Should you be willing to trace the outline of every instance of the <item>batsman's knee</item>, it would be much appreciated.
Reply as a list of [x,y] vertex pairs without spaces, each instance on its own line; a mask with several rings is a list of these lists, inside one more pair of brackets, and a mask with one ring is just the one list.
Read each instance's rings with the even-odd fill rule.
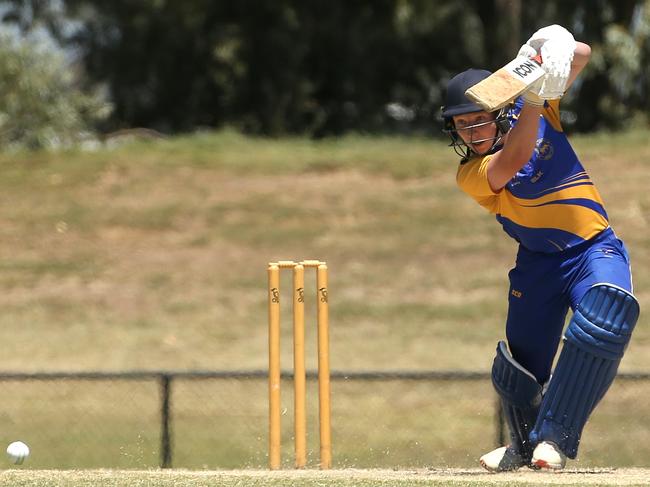
[[624,353],[639,316],[640,311],[638,302],[634,296],[625,290],[609,284],[599,284],[589,289],[580,302],[569,325],[565,334],[566,340],[581,349],[598,357],[611,360],[620,360]]

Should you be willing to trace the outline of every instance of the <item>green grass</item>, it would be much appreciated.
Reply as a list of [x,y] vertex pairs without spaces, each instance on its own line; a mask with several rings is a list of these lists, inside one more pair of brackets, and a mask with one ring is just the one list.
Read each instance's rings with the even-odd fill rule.
[[[250,138],[226,131],[100,149],[96,152],[26,153],[0,156],[0,338],[4,348],[0,368],[7,371],[169,369],[259,369],[267,367],[266,312],[266,263],[272,260],[316,258],[330,263],[331,364],[333,369],[430,369],[490,370],[496,340],[503,338],[508,270],[513,265],[516,248],[491,217],[455,187],[456,158],[444,142],[422,138],[352,136],[323,140]],[[341,466],[474,466],[476,457],[494,443],[492,428],[493,397],[489,385],[421,385],[374,383],[334,389],[335,457]],[[43,384],[11,386],[13,412],[1,412],[3,440],[27,437],[36,448],[32,468],[67,466],[134,468],[155,465],[158,459],[157,388],[149,383],[140,392],[116,383],[113,398],[101,396],[101,386],[77,385],[62,398]],[[199,383],[178,384],[176,430],[178,464],[194,468],[259,467],[266,464],[265,384],[205,392]],[[613,226],[631,251],[637,295],[644,310],[650,302],[650,231],[650,154],[645,131],[575,137],[575,147],[603,195]],[[618,411],[639,408],[648,387],[625,385],[626,393],[608,396],[586,431],[581,457],[584,465],[602,466],[602,452],[617,465],[647,465],[648,419],[643,408],[626,418]],[[620,370],[650,370],[650,318],[644,313]],[[315,334],[311,321],[308,333],[308,368],[315,368]],[[289,327],[283,331],[283,367],[291,363]],[[76,442],[93,445],[93,437],[103,438],[104,451],[75,449]],[[405,397],[414,402],[416,414],[406,416],[398,406]],[[307,312],[314,316],[312,275],[308,275]],[[97,422],[107,421],[105,429],[80,439]],[[140,399],[141,409],[127,407],[133,394]],[[290,288],[289,276],[282,277],[282,290]],[[282,310],[287,319],[291,310],[286,298]],[[142,410],[145,417],[136,424],[132,416]],[[284,438],[291,437],[288,419]]]

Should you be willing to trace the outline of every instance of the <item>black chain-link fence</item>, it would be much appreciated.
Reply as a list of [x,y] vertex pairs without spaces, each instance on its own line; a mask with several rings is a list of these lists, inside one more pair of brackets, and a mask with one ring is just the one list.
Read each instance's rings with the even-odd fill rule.
[[[268,448],[268,408],[266,371],[232,372],[150,372],[62,374],[0,374],[0,438],[7,443],[22,439],[33,451],[24,468],[149,468],[159,466],[185,468],[266,468]],[[382,467],[475,466],[477,457],[503,440],[504,431],[488,373],[445,372],[333,372],[332,377],[332,415],[334,467]],[[650,397],[650,374],[620,374],[585,429],[578,462],[584,466],[650,466],[650,411],[645,405]],[[283,466],[291,469],[293,460],[293,391],[289,373],[284,375],[282,386],[283,424]],[[308,466],[318,466],[317,383],[312,372],[308,379]]]

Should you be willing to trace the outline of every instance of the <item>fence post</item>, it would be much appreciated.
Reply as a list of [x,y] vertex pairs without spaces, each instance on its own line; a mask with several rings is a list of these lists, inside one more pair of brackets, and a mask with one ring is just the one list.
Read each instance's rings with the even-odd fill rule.
[[160,375],[161,395],[161,468],[171,468],[172,464],[171,411],[171,387],[172,375],[165,373]]

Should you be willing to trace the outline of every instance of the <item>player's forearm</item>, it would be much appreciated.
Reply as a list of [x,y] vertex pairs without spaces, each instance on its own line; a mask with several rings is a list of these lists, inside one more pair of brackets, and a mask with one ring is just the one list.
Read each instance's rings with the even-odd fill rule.
[[566,91],[570,87],[580,73],[588,63],[591,56],[591,49],[589,45],[581,42],[577,42],[573,60],[571,64],[571,69],[569,77],[566,86]]
[[537,138],[537,134],[542,107],[525,103],[521,111],[516,125],[508,134],[506,141],[502,150],[495,154],[488,164],[487,175],[489,184],[493,190],[497,191],[503,188],[508,181],[530,160],[534,150]]
[[503,185],[513,177],[516,173],[531,158],[536,142],[540,115],[543,107],[531,105],[524,103],[520,113],[516,124],[512,129],[502,151],[501,150],[499,165],[503,167],[506,173],[510,173],[503,176],[507,178],[503,183]]
[[585,66],[588,62],[590,58],[591,54],[591,48],[588,44],[580,42],[576,42],[576,48],[574,52],[574,57],[572,63],[572,70],[575,68],[581,68]]

